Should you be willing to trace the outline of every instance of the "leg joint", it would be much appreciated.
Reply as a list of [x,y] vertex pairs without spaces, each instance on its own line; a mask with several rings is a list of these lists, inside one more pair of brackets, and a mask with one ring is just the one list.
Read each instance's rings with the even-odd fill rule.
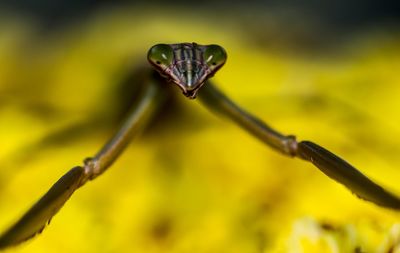
[[292,135],[287,135],[283,142],[284,149],[284,153],[292,157],[296,156],[297,154],[298,147],[298,143],[296,139],[296,136]]
[[98,165],[98,160],[90,157],[85,159],[84,160],[84,168],[85,174],[86,174],[88,179],[91,180],[98,176],[100,174],[99,163]]

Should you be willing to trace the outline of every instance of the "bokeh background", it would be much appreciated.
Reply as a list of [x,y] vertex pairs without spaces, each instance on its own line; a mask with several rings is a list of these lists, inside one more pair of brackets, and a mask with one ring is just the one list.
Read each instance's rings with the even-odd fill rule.
[[[117,127],[131,100],[129,82],[135,75],[135,67],[145,62],[146,50],[155,43],[196,42],[200,44],[216,43],[224,46],[228,53],[228,62],[213,79],[233,99],[248,110],[283,132],[296,134],[299,139],[313,140],[345,158],[369,176],[399,195],[400,191],[400,112],[400,10],[394,1],[247,1],[149,1],[145,3],[126,1],[41,1],[1,0],[0,8],[0,229],[4,230],[18,218],[66,171],[97,151]],[[133,143],[109,171],[77,191],[52,222],[43,234],[7,252],[281,252],[400,252],[400,215],[394,211],[384,209],[358,199],[342,186],[329,179],[311,165],[296,159],[289,159],[276,153],[226,120],[207,111],[200,103],[177,96],[177,101],[169,106],[151,128]]]

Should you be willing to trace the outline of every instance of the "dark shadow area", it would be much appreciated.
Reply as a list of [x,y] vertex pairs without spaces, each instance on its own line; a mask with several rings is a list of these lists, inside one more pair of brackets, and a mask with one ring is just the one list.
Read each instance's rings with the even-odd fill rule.
[[256,9],[259,12],[283,9],[289,9],[298,11],[304,14],[310,15],[318,19],[325,24],[346,30],[367,25],[376,24],[383,22],[400,22],[400,5],[397,1],[348,0],[325,1],[311,0],[287,0],[283,1],[273,0],[260,0],[242,1],[236,0],[232,1],[228,0],[212,1],[214,0],[190,1],[179,0],[165,1],[158,0],[138,1],[133,1],[123,0],[119,1],[93,0],[82,1],[78,0],[64,0],[60,1],[42,0],[3,0],[0,4],[1,7],[37,18],[45,27],[54,27],[81,19],[88,18],[92,12],[100,8],[109,8],[125,6],[125,5],[134,6],[151,5],[155,8],[172,7],[176,6],[186,8],[194,12],[212,11],[220,11],[225,13],[235,9],[239,9],[243,12],[251,12]]

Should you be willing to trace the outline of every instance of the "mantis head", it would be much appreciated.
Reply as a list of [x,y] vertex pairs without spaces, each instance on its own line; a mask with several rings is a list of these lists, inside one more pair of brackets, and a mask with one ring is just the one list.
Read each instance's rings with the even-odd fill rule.
[[222,67],[227,59],[227,55],[225,51],[221,46],[215,45],[199,45],[195,43],[181,43],[179,44],[158,44],[151,47],[148,53],[148,60],[160,74],[180,87],[186,97],[193,99],[196,97],[198,90],[202,87],[206,80],[214,75],[216,71]]

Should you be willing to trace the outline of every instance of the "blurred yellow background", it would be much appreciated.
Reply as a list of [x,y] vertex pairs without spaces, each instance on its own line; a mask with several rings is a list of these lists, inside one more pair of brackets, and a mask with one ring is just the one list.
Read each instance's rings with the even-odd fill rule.
[[[343,157],[373,179],[399,195],[400,133],[400,74],[400,34],[393,31],[370,30],[350,36],[340,44],[313,51],[271,43],[268,47],[259,46],[245,31],[235,28],[235,17],[218,18],[191,14],[175,8],[161,11],[150,8],[131,8],[101,9],[85,22],[73,24],[43,36],[31,19],[9,15],[0,19],[0,229],[4,230],[18,218],[63,174],[99,149],[116,128],[123,91],[118,91],[118,84],[136,64],[144,62],[148,48],[157,43],[196,42],[200,44],[220,44],[228,51],[228,62],[214,78],[219,87],[235,101],[283,133],[297,135],[299,140],[312,140]],[[5,252],[230,252],[400,252],[400,217],[398,213],[364,202],[305,162],[281,156],[228,121],[210,113],[196,101],[190,101],[182,97],[178,103],[182,108],[177,116],[136,139],[108,172],[76,192],[39,237]]]

